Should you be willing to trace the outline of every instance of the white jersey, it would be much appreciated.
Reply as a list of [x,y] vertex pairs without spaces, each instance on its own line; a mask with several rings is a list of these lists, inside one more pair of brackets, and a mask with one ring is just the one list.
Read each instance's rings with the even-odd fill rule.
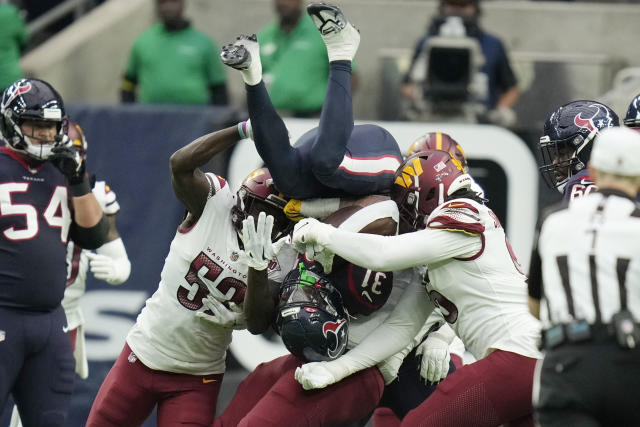
[[[541,315],[546,327],[581,319],[591,323],[610,323],[614,314],[625,309],[629,310],[636,320],[640,320],[640,289],[637,285],[640,280],[640,205],[634,200],[620,192],[607,189],[572,200],[569,205],[549,212],[542,224],[535,250],[542,261],[541,267],[543,288],[542,292]],[[531,276],[540,276],[539,272]]]
[[534,358],[540,358],[541,354],[537,348],[541,324],[528,312],[526,278],[520,267],[497,217],[488,207],[469,199],[457,199],[441,205],[432,212],[427,221],[428,227],[479,236],[482,244],[478,252],[464,258],[454,258],[428,265],[427,290],[431,298],[440,306],[443,316],[476,359],[481,359],[497,348]]
[[[69,330],[73,330],[84,323],[83,315],[79,305],[81,296],[85,293],[86,287],[86,280],[89,263],[87,255],[88,251],[77,246],[73,241],[69,241],[67,248],[67,278],[66,287],[62,303],[67,319],[67,325]],[[118,213],[120,208],[116,198],[116,195],[104,181],[96,181],[92,191],[104,213],[107,215],[114,215]]]
[[[178,229],[166,257],[158,289],[147,301],[134,326],[128,334],[126,341],[140,361],[149,368],[162,371],[195,375],[210,375],[224,372],[226,351],[231,341],[232,329],[221,327],[196,316],[197,312],[205,310],[202,299],[211,293],[220,301],[230,301],[240,305],[244,300],[248,270],[245,264],[238,262],[239,250],[237,234],[232,223],[231,209],[235,204],[235,197],[225,180],[212,174],[206,174],[216,193],[211,194],[198,221],[188,229]],[[273,269],[271,264],[269,278],[275,280],[273,274],[283,273],[280,269]]]

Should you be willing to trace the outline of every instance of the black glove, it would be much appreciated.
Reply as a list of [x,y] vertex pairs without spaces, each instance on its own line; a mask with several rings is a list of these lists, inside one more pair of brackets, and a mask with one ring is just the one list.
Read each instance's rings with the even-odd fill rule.
[[69,183],[69,188],[70,192],[73,197],[79,197],[88,194],[91,190],[90,184],[86,170],[86,162],[77,150],[73,146],[63,145],[52,149],[53,154],[50,158],[55,167],[59,169],[67,179]]

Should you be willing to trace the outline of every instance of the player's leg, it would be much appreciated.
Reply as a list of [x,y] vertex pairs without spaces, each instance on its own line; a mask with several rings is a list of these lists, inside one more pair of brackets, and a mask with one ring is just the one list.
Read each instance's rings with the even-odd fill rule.
[[23,319],[18,311],[0,308],[0,407],[0,411],[4,409],[9,396],[19,372],[25,356],[24,351],[25,347],[24,340]]
[[154,371],[143,365],[132,352],[129,346],[125,343],[123,350],[103,382],[93,403],[87,422],[86,427],[96,427],[137,426],[141,425],[151,412],[156,403],[158,396],[153,388],[154,376]]
[[222,47],[221,59],[225,64],[242,72],[247,96],[247,103],[253,137],[257,150],[270,172],[278,189],[287,196],[291,196],[296,184],[299,173],[298,159],[293,148],[290,144],[288,130],[272,104],[262,78],[258,40],[253,36],[246,36],[242,35],[232,44]]
[[237,426],[241,419],[247,415],[254,407],[267,393],[272,386],[284,375],[289,375],[293,377],[296,368],[305,362],[289,354],[259,365],[240,383],[232,400],[224,411],[215,421],[214,427],[233,427]]
[[246,427],[259,426],[263,427],[274,426],[336,426],[354,423],[371,413],[377,405],[382,393],[384,383],[379,371],[374,367],[354,374],[324,389],[305,391],[295,379],[292,374],[283,375],[269,391],[238,425]]
[[223,378],[223,374],[201,376],[165,373],[156,377],[156,387],[161,394],[157,410],[158,427],[170,427],[182,425],[210,427],[215,417],[218,396]]
[[476,362],[462,367],[439,384],[434,393],[417,408],[409,412],[403,420],[402,426],[456,425],[462,427],[467,426],[498,425],[530,415],[532,411],[532,403],[533,373],[536,360],[513,353],[497,350],[486,357]]
[[24,330],[26,335],[30,337],[29,341],[32,345],[27,347],[27,353],[13,389],[13,396],[24,427],[37,426],[65,427],[73,389],[75,362],[73,358],[71,343],[68,334],[62,329],[67,325],[63,308],[59,307],[50,313],[39,313],[29,316],[25,316]]

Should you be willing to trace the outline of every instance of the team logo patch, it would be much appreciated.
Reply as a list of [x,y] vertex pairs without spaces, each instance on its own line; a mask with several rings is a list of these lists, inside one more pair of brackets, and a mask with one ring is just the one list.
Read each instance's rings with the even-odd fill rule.
[[590,107],[595,107],[596,109],[595,113],[591,117],[585,118],[582,116],[582,112],[574,117],[574,124],[580,128],[585,129],[591,132],[607,127],[611,127],[613,120],[608,111],[605,110],[606,116],[605,118],[601,118],[594,122],[594,118],[600,114],[601,108],[599,105],[590,105]]
[[0,331],[0,342],[4,341],[6,337],[6,335],[5,331],[1,330]]
[[8,90],[8,98],[3,105],[8,105],[17,97],[30,91],[32,87],[31,83],[27,81],[21,81],[16,84],[11,86]]
[[132,352],[131,352],[128,357],[128,362],[130,363],[134,363],[138,360],[136,355]]

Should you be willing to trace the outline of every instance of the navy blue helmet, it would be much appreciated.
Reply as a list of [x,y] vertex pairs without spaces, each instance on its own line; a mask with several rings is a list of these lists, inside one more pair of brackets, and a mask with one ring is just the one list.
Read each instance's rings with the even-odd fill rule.
[[293,355],[311,361],[324,361],[336,359],[344,353],[348,340],[349,317],[343,305],[341,295],[323,275],[306,269],[303,263],[299,263],[299,268],[289,272],[281,285],[276,323],[277,329],[286,347]]
[[624,125],[634,128],[640,128],[640,94],[638,94],[631,102],[628,108],[624,121]]
[[544,125],[543,135],[540,139],[540,148],[542,156],[542,164],[540,170],[549,187],[562,189],[570,177],[585,168],[589,159],[594,140],[600,130],[608,127],[619,126],[618,116],[607,106],[599,102],[587,100],[577,100],[564,105],[555,110],[546,121]]
[[[38,160],[45,160],[51,156],[54,147],[63,143],[63,136],[66,132],[66,114],[62,98],[56,90],[47,82],[33,78],[19,79],[12,84],[4,91],[0,105],[0,135],[13,149],[21,151]],[[55,123],[57,127],[57,133],[55,142],[48,144],[41,144],[36,141],[32,141],[28,135],[24,135],[21,126],[27,120],[49,122]]]

